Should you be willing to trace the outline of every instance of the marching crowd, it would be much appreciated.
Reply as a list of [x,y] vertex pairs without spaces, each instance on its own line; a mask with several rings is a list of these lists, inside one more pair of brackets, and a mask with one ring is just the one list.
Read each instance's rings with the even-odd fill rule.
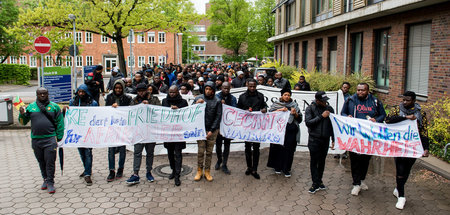
[[[315,95],[315,99],[306,109],[304,118],[297,103],[291,98],[293,90],[311,91],[311,87],[302,75],[292,90],[290,82],[278,72],[272,76],[264,73],[254,78],[247,63],[231,63],[225,64],[216,63],[212,64],[194,64],[185,66],[169,64],[164,66],[146,65],[132,77],[124,77],[118,68],[114,68],[105,89],[101,66],[85,77],[85,83],[79,86],[69,105],[61,110],[58,104],[49,101],[47,88],[38,88],[36,92],[37,100],[24,108],[20,109],[19,122],[25,125],[31,120],[31,131],[32,147],[40,167],[44,182],[41,187],[51,193],[55,192],[54,179],[57,143],[64,137],[64,111],[71,106],[98,106],[100,95],[105,95],[105,106],[119,107],[142,104],[160,105],[174,109],[187,107],[188,103],[181,95],[195,95],[194,103],[206,103],[205,117],[206,140],[197,141],[198,146],[197,169],[194,180],[198,181],[204,178],[208,181],[213,181],[211,170],[214,145],[216,148],[217,162],[214,166],[214,170],[221,170],[227,174],[231,173],[227,165],[231,140],[224,137],[218,132],[222,113],[222,103],[244,110],[265,112],[286,111],[290,112],[283,145],[271,144],[267,166],[274,169],[275,173],[290,177],[294,155],[299,137],[299,124],[304,120],[309,132],[308,145],[310,156],[310,169],[312,180],[312,185],[308,192],[313,193],[327,188],[322,180],[328,149],[334,147],[334,139],[333,130],[329,116],[335,110],[327,103],[328,97],[324,91],[318,91]],[[425,151],[424,157],[428,155],[428,143],[426,129],[426,118],[416,100],[416,93],[408,91],[403,94],[403,102],[387,116],[382,102],[370,93],[369,85],[365,83],[357,84],[357,92],[353,95],[349,95],[350,83],[344,82],[341,89],[346,100],[340,113],[344,116],[365,119],[375,122],[395,123],[404,120],[417,120],[421,138]],[[153,165],[155,142],[134,144],[133,168],[131,176],[125,182],[130,185],[140,183],[139,175],[143,150],[146,149],[146,180],[151,182],[155,180],[151,173]],[[349,152],[353,182],[352,195],[358,195],[360,191],[370,189],[365,182],[371,156]],[[396,207],[402,210],[406,202],[404,187],[416,158],[399,158],[394,159],[397,171],[396,178],[397,185],[393,193],[398,199]],[[181,186],[180,176],[182,163],[182,150],[187,147],[185,142],[164,142],[172,172],[168,179],[173,179],[176,186]],[[122,178],[124,173],[126,153],[125,146],[108,148],[108,162],[109,174],[106,180],[110,182]],[[246,175],[251,175],[256,179],[260,179],[258,172],[260,149],[260,142],[245,142]],[[78,148],[84,169],[80,177],[84,178],[87,185],[92,185],[92,148]],[[266,97],[255,88],[259,85],[281,88],[280,98],[269,107],[266,102]],[[247,87],[246,91],[237,98],[230,93],[230,88]],[[160,93],[168,94],[162,101],[155,95]],[[115,154],[119,154],[117,172]]]

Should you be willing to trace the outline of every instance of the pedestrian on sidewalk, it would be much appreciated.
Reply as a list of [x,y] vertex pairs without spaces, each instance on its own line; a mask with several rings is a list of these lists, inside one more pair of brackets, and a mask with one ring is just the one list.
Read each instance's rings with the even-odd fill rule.
[[[419,135],[421,140],[424,151],[423,157],[428,157],[429,143],[427,129],[427,121],[425,113],[422,109],[420,105],[416,101],[416,96],[415,92],[410,91],[406,91],[403,95],[403,102],[398,106],[391,110],[386,118],[386,123],[393,123],[400,122],[406,120],[416,120],[417,118],[417,123],[419,131]],[[396,208],[402,210],[406,202],[405,193],[404,187],[406,183],[413,165],[415,164],[416,158],[400,157],[395,157],[396,173],[396,181],[397,185],[392,194],[399,199],[396,204]]]
[[[357,92],[346,100],[341,111],[341,115],[356,118],[369,120],[373,122],[383,122],[386,116],[386,113],[382,103],[376,97],[369,93],[369,85],[366,83],[361,83],[357,85]],[[353,186],[351,194],[357,196],[361,190],[368,190],[368,187],[364,181],[366,177],[371,157],[371,155],[359,154],[353,152],[349,152],[350,156],[351,166],[351,170],[353,181]]]
[[[146,177],[148,182],[153,182],[154,178],[151,173],[154,157],[154,150],[156,143],[152,142],[150,143],[138,143],[134,145],[133,173],[129,179],[125,182],[129,185],[139,184],[140,182],[139,172],[142,160],[142,153],[145,147],[146,155]],[[161,104],[160,100],[155,96],[148,92],[147,86],[145,83],[141,83],[136,86],[137,92],[137,96],[132,100],[131,105],[145,104],[156,105],[160,106]]]
[[[110,172],[107,178],[107,182],[111,182],[115,180],[115,179],[119,179],[123,177],[123,173],[125,160],[126,156],[126,146],[120,146],[118,147],[108,147],[108,163]],[[113,93],[108,94],[105,101],[105,106],[111,106],[116,109],[118,106],[130,106],[132,99],[130,96],[126,95],[124,91],[125,87],[125,83],[121,80],[117,80],[114,84],[114,88]],[[115,168],[115,155],[117,151],[119,154],[119,166],[116,175]]]
[[198,140],[198,155],[197,159],[198,167],[197,173],[194,179],[195,181],[199,181],[203,174],[203,168],[204,170],[204,175],[207,181],[212,181],[213,179],[210,173],[211,161],[212,157],[212,153],[216,140],[219,130],[221,120],[222,112],[222,105],[221,101],[215,95],[215,85],[213,81],[208,81],[205,85],[205,90],[204,94],[197,96],[194,101],[194,104],[206,103],[205,118],[206,140]]
[[[231,139],[226,138],[224,137],[219,133],[216,140],[216,152],[218,160],[215,166],[215,170],[219,170],[221,168],[224,173],[226,174],[230,174],[230,170],[228,169],[227,164],[228,159],[230,150]],[[236,108],[237,104],[237,99],[230,92],[230,90],[231,86],[229,82],[223,82],[222,86],[221,87],[221,92],[220,92],[215,96],[222,102],[220,103],[228,105]],[[223,154],[222,151],[222,145],[223,143],[224,149]]]
[[103,67],[100,65],[98,65],[95,70],[95,71],[88,74],[85,79],[85,83],[88,87],[88,88],[94,99],[98,103],[99,103],[99,99],[100,93],[100,91],[104,97],[105,91],[104,86],[104,82],[102,74]]
[[271,112],[283,111],[284,112],[289,111],[290,113],[286,129],[283,145],[277,144],[270,144],[270,148],[267,166],[274,169],[276,174],[280,175],[282,171],[285,177],[291,177],[291,169],[296,148],[297,144],[297,134],[299,131],[299,125],[302,121],[302,115],[297,103],[293,101],[291,97],[292,93],[290,89],[281,89],[281,96],[278,100],[274,102],[269,110]]
[[[255,79],[250,79],[248,82],[247,91],[240,95],[239,100],[238,98],[237,108],[248,111],[252,112],[253,111],[260,111],[263,113],[267,113],[267,106],[264,95],[256,90],[257,82]],[[245,142],[245,154],[247,166],[247,170],[245,172],[246,175],[252,175],[255,179],[260,179],[260,176],[257,172],[259,161],[260,152],[259,147],[260,149],[260,143],[256,142]]]
[[[93,98],[91,94],[88,89],[87,85],[83,84],[78,87],[75,97],[72,98],[69,103],[69,106],[98,106],[98,104]],[[79,153],[83,164],[84,169],[83,173],[78,177],[83,178],[88,186],[91,186],[93,182],[91,178],[92,170],[93,157],[92,152],[92,148],[78,148]],[[66,107],[65,106],[64,111],[65,112],[66,111]]]
[[328,103],[329,98],[324,91],[318,91],[315,95],[315,100],[307,108],[305,112],[305,122],[309,133],[308,144],[308,148],[310,152],[310,168],[312,180],[312,185],[308,192],[310,193],[314,193],[319,190],[325,190],[326,188],[322,180],[323,174],[325,167],[325,163],[331,136],[332,146],[334,148],[334,139],[333,128],[329,117],[330,113],[334,113],[334,110]]
[[42,190],[48,189],[48,193],[55,193],[54,180],[56,155],[58,146],[57,143],[64,137],[64,120],[59,105],[50,101],[48,97],[48,90],[40,86],[36,91],[37,100],[26,107],[27,108],[21,107],[20,109],[19,120],[20,124],[25,125],[31,120],[31,131],[32,147],[36,158],[39,164],[42,176],[44,181],[41,187]]

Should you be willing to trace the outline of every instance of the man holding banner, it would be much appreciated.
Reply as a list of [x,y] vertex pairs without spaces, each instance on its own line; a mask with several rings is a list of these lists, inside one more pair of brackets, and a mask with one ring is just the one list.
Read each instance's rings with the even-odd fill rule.
[[[403,102],[399,106],[394,109],[390,111],[389,115],[386,119],[386,123],[394,123],[403,121],[408,120],[417,120],[417,123],[421,142],[424,149],[424,157],[428,157],[428,150],[429,146],[427,130],[427,123],[426,117],[420,105],[416,101],[416,96],[415,92],[410,91],[406,91],[403,95]],[[397,197],[398,201],[395,208],[403,209],[406,202],[406,199],[404,193],[404,186],[409,176],[412,167],[416,160],[416,158],[404,157],[395,157],[396,173],[396,181],[397,185],[392,194]]]
[[[366,119],[372,122],[377,122],[381,123],[385,119],[386,115],[382,102],[375,97],[371,94],[369,94],[369,85],[366,83],[361,83],[357,85],[357,93],[346,100],[342,109],[341,114],[343,116],[351,117],[361,119]],[[350,152],[351,168],[352,175],[353,181],[353,186],[351,194],[357,196],[361,190],[368,190],[368,186],[364,183],[367,173],[371,155],[363,154],[359,154],[354,152]]]

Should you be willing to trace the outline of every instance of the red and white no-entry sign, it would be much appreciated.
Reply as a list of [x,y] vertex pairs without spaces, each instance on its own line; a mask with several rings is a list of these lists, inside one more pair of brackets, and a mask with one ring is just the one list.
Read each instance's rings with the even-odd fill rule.
[[50,40],[46,37],[42,36],[40,36],[36,38],[34,42],[34,46],[36,51],[41,54],[46,54],[51,48],[51,44]]

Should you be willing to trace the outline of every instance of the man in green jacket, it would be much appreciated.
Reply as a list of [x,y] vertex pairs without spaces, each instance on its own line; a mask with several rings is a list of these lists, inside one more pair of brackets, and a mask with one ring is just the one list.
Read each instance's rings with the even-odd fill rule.
[[31,131],[32,147],[36,158],[39,164],[41,172],[44,182],[41,187],[42,190],[48,189],[48,193],[55,193],[54,180],[56,155],[57,153],[57,141],[59,142],[64,137],[64,119],[60,107],[56,103],[49,101],[48,94],[48,89],[41,87],[36,90],[37,100],[25,108],[20,107],[19,122],[25,126],[31,120]]

